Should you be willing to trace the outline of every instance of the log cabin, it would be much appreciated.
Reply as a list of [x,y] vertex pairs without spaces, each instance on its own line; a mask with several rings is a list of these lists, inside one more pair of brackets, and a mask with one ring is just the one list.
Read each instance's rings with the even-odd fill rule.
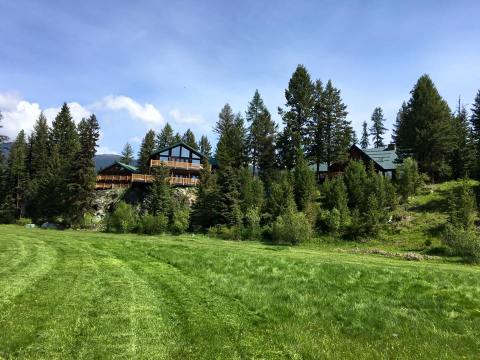
[[[122,187],[129,187],[135,184],[146,184],[153,183],[154,179],[154,171],[155,167],[164,166],[168,168],[170,173],[169,182],[174,186],[180,186],[185,187],[198,185],[200,173],[203,168],[204,155],[184,142],[177,143],[166,147],[152,153],[149,160],[150,169],[147,175],[140,173],[137,167],[121,163],[118,161],[98,172],[96,180],[96,189],[108,189]],[[209,159],[210,163],[214,162],[213,159]]]

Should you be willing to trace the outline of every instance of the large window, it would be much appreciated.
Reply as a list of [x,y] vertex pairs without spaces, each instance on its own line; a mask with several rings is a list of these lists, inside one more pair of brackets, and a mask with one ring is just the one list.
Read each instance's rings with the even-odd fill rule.
[[172,156],[179,157],[180,155],[180,147],[178,146],[171,149],[171,156],[174,157]]

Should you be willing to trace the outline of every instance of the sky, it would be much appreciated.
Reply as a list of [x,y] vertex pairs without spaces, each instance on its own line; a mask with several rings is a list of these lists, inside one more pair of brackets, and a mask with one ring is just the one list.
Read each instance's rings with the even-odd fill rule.
[[76,121],[92,113],[96,114],[101,126],[101,136],[98,153],[119,153],[128,140],[137,150],[147,129],[160,130],[167,121],[181,134],[190,127],[198,138],[205,133],[214,144],[217,139],[212,129],[224,104],[229,103],[235,111],[244,113],[254,93],[258,89],[274,119],[281,124],[277,109],[285,105],[284,91],[297,64],[305,65],[313,79],[330,80],[340,91],[349,112],[348,117],[360,137],[362,121],[368,121],[375,107],[382,106],[386,119],[386,128],[391,129],[397,112],[418,78],[425,73],[431,76],[441,94],[454,110],[459,97],[469,108],[480,85],[480,1],[405,0],[309,1],[249,1],[104,1],[0,0],[0,110],[4,115],[2,132],[13,138],[21,128],[29,132],[42,109],[51,122],[63,102],[67,102]]

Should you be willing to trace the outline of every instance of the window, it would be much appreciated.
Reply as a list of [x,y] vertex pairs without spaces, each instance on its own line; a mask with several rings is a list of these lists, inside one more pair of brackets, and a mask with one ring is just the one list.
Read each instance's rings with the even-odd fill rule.
[[192,162],[194,164],[200,164],[200,160],[198,159],[192,159],[191,163]]
[[180,147],[175,147],[171,149],[171,155],[174,156],[178,156],[176,157],[180,156]]
[[192,152],[192,159],[200,159],[200,157],[199,156]]
[[165,152],[164,150],[161,154],[160,152],[160,156],[168,156],[169,155],[169,151],[167,149]]

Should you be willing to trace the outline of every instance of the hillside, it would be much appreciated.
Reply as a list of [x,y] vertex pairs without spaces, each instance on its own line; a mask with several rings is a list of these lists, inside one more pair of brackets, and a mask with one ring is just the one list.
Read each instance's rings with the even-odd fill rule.
[[480,347],[480,306],[479,267],[433,261],[413,262],[342,252],[329,247],[298,247],[274,246],[252,242],[230,242],[194,235],[149,237],[68,231],[45,231],[14,226],[1,226],[0,235],[0,358],[163,358],[167,359],[258,358],[278,359],[289,358],[353,358],[357,359],[390,358],[418,359],[475,358]]

